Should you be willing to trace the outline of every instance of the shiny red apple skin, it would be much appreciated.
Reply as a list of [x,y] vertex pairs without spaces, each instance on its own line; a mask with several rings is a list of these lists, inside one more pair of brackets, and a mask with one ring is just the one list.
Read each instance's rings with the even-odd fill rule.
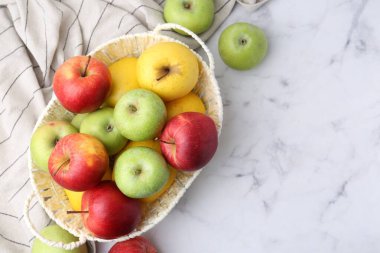
[[206,165],[211,159],[215,153],[218,145],[218,135],[216,126],[213,120],[209,116],[196,112],[185,112],[173,117],[166,125],[160,137],[160,144],[162,152],[169,164],[175,168],[185,171],[192,171],[200,169]]
[[95,187],[85,191],[82,197],[82,211],[88,211],[88,213],[82,213],[84,224],[87,229],[97,237],[105,239],[113,239],[127,234],[134,230],[141,220],[141,208],[140,203],[137,199],[133,199],[126,196],[117,188],[115,182],[108,180],[102,182]]
[[85,191],[97,185],[101,180],[109,165],[109,158],[106,150],[103,144],[96,138],[87,134],[75,133],[66,136],[59,140],[52,152],[49,159],[48,164],[49,171],[55,181],[60,185],[66,189],[74,191]]
[[156,253],[158,252],[154,246],[145,238],[141,236],[138,236],[131,239],[114,244],[112,248],[110,249],[108,253]]
[[[76,56],[65,61],[57,70],[54,76],[53,83],[53,88],[56,96],[64,108],[75,113],[84,113],[91,112],[99,108],[106,98],[110,90],[111,84],[111,75],[106,65],[92,56],[89,62],[89,56]],[[88,63],[87,69],[85,75],[84,72]]]

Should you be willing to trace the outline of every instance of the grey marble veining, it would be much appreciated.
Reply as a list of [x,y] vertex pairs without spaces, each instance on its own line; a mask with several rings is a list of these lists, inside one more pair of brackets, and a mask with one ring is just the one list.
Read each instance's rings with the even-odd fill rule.
[[[145,235],[157,245],[160,252],[171,253],[217,252],[262,253],[312,252],[369,253],[380,252],[380,32],[380,0],[339,0],[329,1],[273,0],[257,11],[250,13],[238,6],[208,44],[216,59],[216,76],[222,91],[224,110],[223,130],[217,154],[176,207],[162,222]],[[221,31],[228,25],[237,21],[250,22],[263,28],[268,36],[270,47],[265,61],[258,67],[249,71],[241,72],[230,69],[222,62],[218,54],[217,43]]]

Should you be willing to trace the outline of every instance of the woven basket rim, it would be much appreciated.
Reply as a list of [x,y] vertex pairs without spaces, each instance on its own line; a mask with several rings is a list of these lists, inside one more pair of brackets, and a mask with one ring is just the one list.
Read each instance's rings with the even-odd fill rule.
[[[128,234],[115,239],[103,239],[87,234],[81,233],[74,229],[65,225],[60,219],[56,219],[53,213],[45,203],[41,195],[33,177],[33,165],[30,148],[28,151],[28,164],[29,176],[31,180],[32,189],[36,194],[37,200],[44,210],[52,220],[60,226],[67,230],[72,234],[78,237],[85,237],[88,241],[109,242],[117,242],[132,238],[141,234],[147,231],[157,224],[166,217],[182,197],[186,191],[203,169],[193,172],[193,176],[188,180],[186,182],[182,189],[179,191],[175,200],[170,202],[167,209],[166,209],[151,223],[145,226],[142,230],[138,231],[135,230]],[[191,50],[202,64],[202,68],[210,79],[216,94],[218,105],[218,111],[217,116],[220,123],[218,127],[218,136],[220,135],[222,126],[223,116],[222,100],[221,99],[220,90],[213,72],[199,54],[190,48],[189,46],[182,42],[171,37],[150,31],[142,33],[125,35],[110,40],[101,44],[91,51],[88,55],[92,55],[106,47],[121,40],[126,40],[137,37],[144,37],[149,36],[158,37],[166,41],[170,41],[179,43],[185,46]],[[53,92],[52,97],[43,111],[39,116],[37,121],[33,129],[33,134],[41,124],[49,109],[55,103],[60,103]],[[123,58],[124,56],[119,57]]]

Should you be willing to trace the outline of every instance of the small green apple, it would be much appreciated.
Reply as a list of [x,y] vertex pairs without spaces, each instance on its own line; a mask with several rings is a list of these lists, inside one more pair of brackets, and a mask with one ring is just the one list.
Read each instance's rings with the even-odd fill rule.
[[[164,18],[166,22],[179,24],[187,28],[197,34],[204,32],[211,26],[214,18],[214,0],[167,0],[164,7]],[[175,30],[180,34],[187,35],[184,32]]]
[[83,120],[88,114],[89,113],[84,113],[82,114],[76,114],[73,118],[71,122],[71,124],[79,130],[80,128],[80,126]]
[[51,154],[56,144],[60,139],[69,134],[76,133],[77,129],[69,123],[65,121],[51,121],[39,127],[33,134],[31,139],[30,148],[32,159],[35,165],[39,168],[43,170],[48,171],[48,161]]
[[114,115],[113,117],[114,109],[106,107],[90,113],[84,118],[80,126],[80,132],[88,134],[93,136],[100,140],[104,145],[109,155],[113,155],[120,151],[126,144],[127,140],[119,131],[115,126],[114,121]]
[[[72,235],[67,231],[63,229],[57,225],[50,225],[41,230],[40,233],[43,237],[49,240],[54,241],[66,243],[70,243],[78,240],[78,238]],[[71,250],[66,250],[59,248],[49,246],[45,244],[38,239],[34,239],[31,252],[34,253],[87,253],[88,251],[87,246],[83,245],[75,249]]]
[[167,115],[165,104],[158,95],[148,90],[142,89],[134,89],[123,95],[114,108],[114,115],[115,125],[122,135],[128,139],[134,141],[141,141],[153,139],[157,136],[165,124]]
[[261,29],[256,26],[246,23],[239,22],[231,25],[226,28],[222,33],[219,39],[218,47],[220,56],[225,63],[232,68],[239,70],[246,70],[252,68],[261,63],[265,56],[267,52],[268,43],[265,34]]
[[169,177],[169,170],[166,161],[159,153],[152,149],[147,147],[133,147],[123,152],[117,159],[114,168],[115,181],[120,191],[127,196],[133,198],[145,198],[150,196],[159,191],[166,183]]

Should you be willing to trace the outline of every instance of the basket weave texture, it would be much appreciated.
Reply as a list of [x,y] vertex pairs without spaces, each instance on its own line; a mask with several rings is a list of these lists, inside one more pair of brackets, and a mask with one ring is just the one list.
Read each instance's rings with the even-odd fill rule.
[[[38,169],[33,163],[29,151],[28,158],[29,172],[33,188],[40,203],[51,219],[74,235],[88,240],[104,242],[107,241],[120,241],[137,236],[151,228],[166,216],[179,200],[193,181],[199,174],[201,170],[192,173],[178,172],[175,180],[171,187],[159,198],[152,203],[144,204],[142,220],[136,229],[127,235],[113,240],[106,240],[95,237],[84,227],[82,220],[81,215],[66,214],[66,210],[72,210],[71,205],[62,187],[55,183],[51,176],[48,172]],[[111,41],[95,49],[90,55],[109,65],[124,57],[139,57],[144,50],[160,42],[167,41],[182,43],[169,37],[151,32],[124,36]],[[219,134],[222,126],[222,104],[218,86],[212,70],[208,66],[199,55],[194,52],[198,58],[200,63],[200,77],[196,86],[193,91],[200,96],[205,105],[208,115],[215,121]],[[53,97],[39,119],[34,130],[44,123],[55,120],[64,120],[71,121],[74,115],[63,108],[57,99]]]

